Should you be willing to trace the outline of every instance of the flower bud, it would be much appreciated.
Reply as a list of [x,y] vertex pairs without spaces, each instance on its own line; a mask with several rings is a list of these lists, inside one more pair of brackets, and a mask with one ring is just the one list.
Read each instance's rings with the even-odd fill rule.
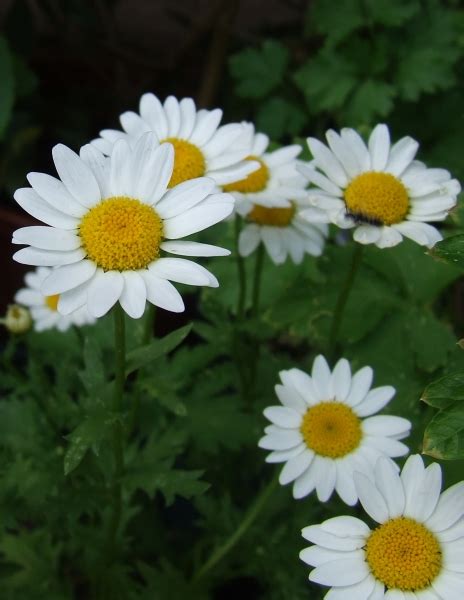
[[8,306],[6,314],[4,318],[0,319],[0,323],[4,325],[12,334],[19,334],[27,332],[31,328],[32,322],[30,311],[26,308],[17,304],[12,304]]

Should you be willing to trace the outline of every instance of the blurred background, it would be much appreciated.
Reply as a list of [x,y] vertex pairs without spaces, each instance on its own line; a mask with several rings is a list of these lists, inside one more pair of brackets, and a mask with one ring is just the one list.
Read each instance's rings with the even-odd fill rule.
[[376,121],[389,121],[395,135],[411,134],[423,143],[422,155],[437,166],[448,167],[458,178],[464,174],[462,147],[463,133],[464,8],[458,0],[208,0],[0,0],[0,232],[4,275],[0,301],[1,313],[20,283],[24,270],[11,262],[11,231],[32,221],[15,206],[12,196],[16,188],[26,185],[25,175],[29,170],[54,172],[50,150],[59,141],[75,149],[97,136],[101,128],[118,127],[118,115],[127,109],[137,110],[139,95],[150,90],[162,98],[170,94],[194,97],[200,107],[223,107],[226,120],[251,119],[278,144],[312,135],[321,136],[329,126],[354,126],[367,133]]

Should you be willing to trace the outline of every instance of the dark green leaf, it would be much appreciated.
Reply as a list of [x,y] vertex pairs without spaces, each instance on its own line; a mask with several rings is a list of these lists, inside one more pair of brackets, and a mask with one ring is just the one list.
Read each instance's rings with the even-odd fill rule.
[[65,475],[69,475],[81,462],[89,448],[95,445],[97,447],[105,435],[112,420],[108,415],[105,410],[102,409],[88,416],[67,438],[70,442],[64,458],[64,471]]
[[0,141],[2,138],[6,128],[10,120],[12,112],[14,100],[14,86],[13,63],[11,54],[6,39],[2,36],[0,36]]
[[307,121],[307,116],[305,112],[296,105],[282,98],[272,97],[261,104],[256,118],[257,128],[266,133],[274,139],[278,139],[287,134],[294,136],[299,134]]
[[423,452],[428,455],[438,459],[449,460],[464,459],[464,403],[457,403],[438,413],[432,420],[427,427],[424,434]]
[[428,385],[420,399],[431,406],[442,409],[447,407],[455,402],[460,402],[464,401],[464,372],[458,372],[447,375],[436,381]]
[[126,376],[155,360],[159,357],[164,355],[170,352],[178,346],[188,335],[192,328],[192,324],[189,324],[171,333],[160,339],[154,339],[150,344],[135,349],[127,354],[126,372]]
[[251,48],[244,50],[230,58],[230,68],[232,75],[236,81],[235,88],[238,95],[245,98],[261,98],[265,96],[277,86],[281,83],[286,70],[289,58],[289,54],[287,48],[282,44],[278,42],[267,40],[262,44],[261,48],[257,49]]
[[464,234],[452,236],[437,243],[430,252],[435,257],[441,259],[462,269],[464,269]]
[[429,310],[412,310],[410,313],[410,338],[413,351],[415,355],[417,364],[421,369],[431,372],[438,368],[446,365],[450,352],[456,348],[456,339],[449,326],[435,317]]

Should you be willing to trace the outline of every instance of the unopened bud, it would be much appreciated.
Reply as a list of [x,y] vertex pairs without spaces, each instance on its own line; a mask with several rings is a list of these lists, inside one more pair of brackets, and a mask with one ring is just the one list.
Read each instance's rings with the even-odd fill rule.
[[11,333],[16,334],[24,333],[31,328],[32,322],[30,311],[26,308],[17,304],[13,304],[8,306],[6,314],[4,318],[0,319],[0,323],[4,325]]

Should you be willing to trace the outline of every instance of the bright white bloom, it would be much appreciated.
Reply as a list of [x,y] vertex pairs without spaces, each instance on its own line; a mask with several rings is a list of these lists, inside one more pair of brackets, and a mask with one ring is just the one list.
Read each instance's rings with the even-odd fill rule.
[[299,215],[303,206],[301,200],[294,199],[288,207],[270,207],[257,204],[253,205],[243,202],[239,210],[246,221],[240,233],[238,246],[240,255],[248,256],[255,251],[259,244],[263,243],[270,258],[277,265],[285,262],[289,255],[295,264],[301,263],[305,254],[318,256],[322,254],[327,233],[327,225],[323,223],[310,223]]
[[15,253],[14,259],[25,264],[56,267],[43,283],[41,290],[46,297],[59,294],[58,311],[67,316],[86,304],[92,317],[101,317],[118,301],[129,316],[139,318],[143,313],[147,301],[168,310],[179,312],[185,310],[182,298],[169,280],[187,284],[216,287],[219,283],[210,272],[188,259],[162,257],[162,251],[185,256],[209,256],[228,255],[229,251],[212,246],[189,241],[179,241],[183,237],[203,230],[227,217],[233,210],[233,197],[229,194],[211,194],[216,182],[208,178],[198,178],[167,190],[174,164],[174,151],[171,144],[159,145],[155,135],[150,133],[142,136],[132,149],[124,139],[117,142],[110,158],[106,158],[95,148],[89,145],[82,148],[80,157],[62,144],[53,149],[54,162],[62,181],[41,173],[29,173],[28,179],[33,188],[18,189],[14,198],[28,213],[49,225],[20,228],[13,235],[13,243],[31,245]]
[[309,580],[332,588],[325,596],[326,600],[432,600],[462,600],[464,593],[464,481],[454,485],[441,494],[442,475],[440,466],[436,462],[425,469],[421,456],[413,455],[407,461],[400,475],[392,462],[384,458],[378,460],[373,481],[360,473],[355,476],[357,493],[366,512],[378,525],[373,531],[361,519],[345,516],[335,517],[320,524],[307,527],[302,530],[303,537],[315,545],[303,550],[300,554],[301,560],[316,568],[310,572]]
[[243,136],[243,125],[236,123],[219,126],[222,116],[222,109],[206,110],[197,110],[194,101],[190,98],[185,98],[179,101],[173,96],[168,96],[163,105],[155,95],[148,93],[141,97],[139,109],[140,114],[130,111],[124,113],[119,117],[123,130],[104,130],[100,132],[101,138],[92,142],[103,154],[110,155],[117,140],[125,139],[132,148],[142,134],[149,132],[155,132],[159,143],[168,142],[174,146],[175,152],[174,169],[169,184],[169,188],[191,179],[205,176],[210,177],[219,185],[230,183],[247,175],[260,165],[243,160],[250,154],[250,148]]
[[24,307],[16,304],[12,304],[7,307],[7,311],[4,318],[0,318],[0,324],[4,325],[10,333],[17,334],[21,334],[26,332],[31,328],[32,322],[30,311]]
[[47,267],[38,267],[34,272],[30,272],[25,275],[26,288],[19,289],[15,296],[15,301],[29,308],[31,313],[34,324],[35,331],[42,331],[55,328],[61,331],[66,331],[71,325],[80,326],[92,324],[96,321],[89,313],[86,306],[83,306],[72,313],[68,315],[61,315],[57,309],[59,298],[58,294],[46,296],[42,293],[41,288],[42,284],[48,276],[52,273],[52,269]]
[[410,137],[404,137],[391,146],[389,131],[386,125],[380,124],[373,129],[367,146],[354,129],[342,129],[340,135],[331,129],[326,133],[328,147],[316,139],[308,137],[308,144],[314,158],[310,166],[300,167],[301,171],[315,187],[309,191],[309,199],[313,206],[303,213],[310,221],[331,222],[342,228],[355,228],[354,239],[361,244],[374,244],[381,248],[395,246],[406,236],[421,245],[430,247],[443,238],[437,229],[427,223],[444,220],[457,201],[456,197],[462,186],[444,169],[429,169],[421,162],[414,160],[419,144]]
[[404,418],[388,415],[372,416],[388,404],[396,390],[389,385],[371,389],[373,370],[367,365],[352,375],[349,362],[345,359],[340,359],[331,373],[324,356],[319,355],[314,361],[311,376],[296,368],[279,372],[282,383],[275,386],[276,393],[282,405],[265,408],[264,415],[273,423],[264,430],[266,434],[259,442],[260,447],[272,451],[265,460],[272,463],[286,463],[280,474],[280,483],[284,485],[293,482],[293,496],[297,499],[305,497],[315,489],[319,500],[323,502],[327,501],[335,490],[343,501],[349,505],[354,505],[359,497],[352,477],[355,471],[371,473],[379,456],[394,457],[404,456],[409,449],[399,440],[409,435],[411,423]]
[[306,187],[307,183],[305,178],[300,175],[296,168],[296,158],[300,153],[302,149],[299,145],[286,146],[272,152],[266,152],[269,142],[268,136],[262,133],[255,133],[254,126],[250,123],[243,123],[243,133],[237,142],[241,146],[251,148],[248,160],[259,163],[259,167],[245,178],[223,186],[224,191],[232,192],[237,200],[236,209],[241,214],[247,214],[254,205],[262,205],[266,207],[290,207],[292,200],[305,199],[307,195]]

